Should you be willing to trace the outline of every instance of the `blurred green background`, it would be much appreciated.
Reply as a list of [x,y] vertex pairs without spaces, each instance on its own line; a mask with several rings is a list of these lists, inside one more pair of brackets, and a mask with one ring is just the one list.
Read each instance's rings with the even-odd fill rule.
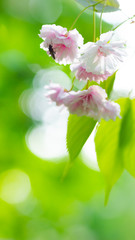
[[[76,160],[67,177],[62,182],[61,179],[68,157],[64,157],[56,161],[43,160],[32,153],[27,146],[26,136],[28,131],[36,126],[40,126],[42,119],[36,119],[29,113],[31,109],[27,109],[27,101],[22,104],[21,100],[23,93],[27,91],[27,99],[33,88],[33,80],[38,71],[43,69],[54,68],[65,72],[70,78],[70,73],[68,67],[58,66],[54,62],[40,47],[41,40],[38,36],[42,24],[50,24],[54,23],[69,28],[80,10],[73,0],[25,0],[21,1],[15,0],[1,0],[0,3],[0,130],[0,235],[0,239],[15,240],[115,240],[135,240],[135,180],[125,172],[112,191],[108,205],[104,208],[104,180],[100,173],[89,168],[82,161],[81,156]],[[85,12],[80,18],[76,25],[77,29],[83,36],[86,42],[92,39],[92,17]],[[104,23],[104,31],[109,30],[110,26]],[[97,28],[97,36],[100,35]]]

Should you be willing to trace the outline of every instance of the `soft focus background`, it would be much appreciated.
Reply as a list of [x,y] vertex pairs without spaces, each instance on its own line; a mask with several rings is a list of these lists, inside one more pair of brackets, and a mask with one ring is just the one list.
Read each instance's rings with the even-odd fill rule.
[[[126,171],[122,176],[113,189],[107,207],[104,207],[104,181],[99,171],[94,150],[93,135],[87,142],[81,155],[75,162],[66,178],[62,181],[62,177],[68,158],[65,141],[66,127],[68,113],[63,109],[56,108],[55,104],[49,105],[44,96],[45,91],[43,87],[51,81],[61,83],[64,87],[69,88],[71,84],[69,68],[57,65],[40,47],[41,40],[38,36],[42,24],[58,24],[63,26],[69,28],[82,8],[72,0],[25,0],[21,1],[15,0],[0,0],[0,130],[0,240],[102,240],[135,240],[135,181]],[[117,74],[114,88],[114,92],[121,96],[130,94],[134,97],[134,72],[135,46],[134,42],[135,32],[135,24],[128,23],[119,29],[121,36],[126,39],[129,52],[129,59]],[[104,18],[109,24],[105,23],[103,28],[104,32],[109,30],[125,19],[134,14],[134,0],[130,0],[127,7],[127,1],[120,1],[122,12],[104,14]],[[76,25],[78,30],[83,36],[86,42],[92,40],[92,16],[88,15],[89,10],[80,17]],[[99,36],[99,26],[97,29],[97,36]],[[97,25],[99,24],[98,15],[97,17]]]

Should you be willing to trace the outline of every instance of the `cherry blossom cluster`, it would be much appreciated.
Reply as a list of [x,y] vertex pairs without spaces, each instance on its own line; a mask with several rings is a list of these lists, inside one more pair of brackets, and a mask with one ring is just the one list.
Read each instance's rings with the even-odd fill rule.
[[[52,57],[57,63],[67,65],[65,64],[70,64],[70,70],[75,73],[75,78],[81,81],[86,81],[86,90],[78,91],[76,92],[72,90],[68,91],[64,89],[59,85],[55,84],[49,84],[51,85],[45,88],[48,90],[47,96],[58,105],[63,105],[68,108],[69,112],[72,114],[76,114],[79,116],[83,116],[83,115],[91,117],[97,120],[103,118],[107,120],[111,119],[115,120],[117,116],[120,117],[120,107],[117,103],[107,100],[107,95],[104,89],[97,85],[101,82],[105,80],[115,72],[120,66],[120,65],[124,60],[126,56],[125,43],[117,39],[115,31],[110,31],[101,35],[99,40],[96,42],[89,42],[84,45],[84,40],[82,36],[76,29],[68,31],[67,29],[53,24],[54,25],[43,25],[39,35],[44,41],[41,43],[41,47],[46,51],[48,55]],[[87,87],[90,81],[95,81],[95,85]]]

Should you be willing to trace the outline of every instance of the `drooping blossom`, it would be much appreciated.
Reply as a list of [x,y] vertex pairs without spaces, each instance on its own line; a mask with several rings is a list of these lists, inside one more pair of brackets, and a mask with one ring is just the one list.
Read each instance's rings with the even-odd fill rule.
[[62,87],[58,84],[51,83],[50,85],[46,86],[45,87],[46,91],[47,89],[47,94],[46,92],[45,96],[50,98],[51,100],[55,102],[57,106],[62,105],[63,103],[63,98],[64,98],[66,93]]
[[119,68],[120,64],[124,61],[127,54],[126,53],[125,43],[121,41],[116,39],[116,34],[113,30],[109,32],[105,33],[100,36],[100,40],[96,42],[89,42],[83,45],[80,51],[80,56],[76,63],[71,65],[71,70],[76,72],[76,77],[81,80],[93,80],[97,82],[99,82],[105,80],[115,72]]
[[53,57],[57,63],[58,62],[60,64],[65,64],[63,65],[69,64],[73,62],[76,57],[77,59],[79,52],[79,46],[80,48],[83,44],[83,38],[76,29],[68,31],[67,28],[64,28],[60,26],[56,26],[55,24],[51,25],[43,25],[39,35],[44,41],[41,43],[40,47],[44,49],[47,53],[48,55]]
[[110,101],[106,99],[107,97],[105,90],[98,86],[94,85],[93,85],[87,90],[75,92],[70,92],[68,96],[64,99],[64,105],[68,107],[70,113],[73,114],[77,114],[78,116],[82,116],[84,115],[89,116],[97,120],[101,119],[102,118],[107,119],[105,120],[111,119],[115,120],[118,115],[119,117],[120,112],[120,108],[118,104]]
[[105,90],[100,87],[96,85],[92,85],[86,90],[76,92],[74,91],[66,92],[58,86],[56,88],[52,86],[48,88],[51,90],[52,88],[53,92],[53,97],[51,91],[48,93],[48,97],[50,97],[52,101],[56,102],[57,105],[62,105],[66,106],[71,114],[75,114],[79,116],[88,116],[94,118],[95,120],[99,120],[102,118],[106,119],[104,120],[108,120],[110,119],[115,120],[117,116],[120,117],[120,106],[116,103],[106,99],[107,97]]
[[95,74],[91,72],[89,72],[87,71],[84,63],[76,63],[78,62],[74,63],[70,66],[71,71],[74,72],[75,72],[75,76],[78,80],[83,81],[88,81],[86,80],[94,81],[98,83],[99,83],[107,79],[107,78],[111,75],[107,72],[103,74]]

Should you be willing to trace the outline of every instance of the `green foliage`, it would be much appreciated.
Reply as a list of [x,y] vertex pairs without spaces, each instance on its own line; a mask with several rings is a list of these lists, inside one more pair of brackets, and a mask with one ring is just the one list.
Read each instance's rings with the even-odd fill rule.
[[[97,128],[95,139],[96,150],[98,163],[100,170],[104,176],[106,184],[106,191],[105,204],[107,204],[108,199],[110,191],[113,186],[121,175],[124,169],[126,169],[135,177],[135,164],[133,156],[135,156],[135,123],[134,125],[135,119],[135,101],[128,98],[124,98],[117,101],[121,108],[121,118],[117,118],[116,121],[110,120],[108,122],[102,119]],[[75,115],[70,115],[68,123],[67,138],[67,146],[70,157],[70,161],[72,161],[77,157],[88,138],[96,125],[96,121],[95,121],[88,117],[79,117]],[[114,81],[115,73],[113,77],[108,78],[106,86],[104,86],[110,95],[110,87]]]
[[109,98],[112,91],[115,79],[116,74],[115,72],[112,76],[108,77],[108,79],[100,84],[101,87],[105,89],[108,96]]
[[127,99],[126,103],[124,108],[125,108],[124,114],[122,119],[121,124],[119,136],[119,144],[118,142],[119,148],[120,148],[124,149],[131,141],[132,143],[133,132],[134,134],[133,123],[133,116],[132,105],[132,101],[129,99]]
[[[123,134],[121,134],[124,139],[124,141],[122,141],[121,146],[123,147],[124,165],[127,170],[131,175],[135,177],[135,100],[132,100],[131,104],[131,108],[129,105],[129,112],[128,110],[126,114],[125,112],[125,122],[123,119]],[[124,138],[123,136],[124,134]]]
[[[96,150],[98,162],[101,171],[105,178],[106,184],[106,200],[105,200],[107,203],[109,193],[112,187],[118,179],[125,168],[128,166],[129,173],[130,171],[134,171],[135,167],[135,163],[133,164],[133,153],[132,151],[132,156],[130,159],[131,153],[130,155],[131,147],[135,149],[135,146],[133,140],[134,131],[133,127],[134,125],[133,116],[134,114],[132,109],[133,109],[132,105],[135,103],[129,99],[121,99],[117,102],[120,104],[121,108],[121,113],[122,119],[117,118],[116,122],[111,120],[107,122],[103,120],[102,120],[97,130],[97,132],[95,138]],[[132,161],[132,167],[127,164],[127,166],[126,167],[125,163],[129,162]]]
[[[63,158],[56,163],[41,159],[34,155],[28,148],[25,136],[28,131],[39,124],[24,114],[21,108],[20,97],[25,90],[30,90],[33,86],[33,79],[38,70],[50,67],[58,67],[55,63],[40,47],[41,40],[38,35],[41,28],[40,20],[44,18],[44,24],[50,23],[50,19],[54,14],[53,22],[56,17],[53,1],[43,0],[41,6],[38,0],[34,0],[28,7],[28,1],[8,0],[0,0],[0,9],[1,13],[0,18],[0,103],[1,110],[0,125],[1,130],[0,133],[0,239],[29,240],[55,240],[64,240],[69,239],[74,240],[93,239],[93,232],[100,236],[106,234],[100,232],[100,226],[94,230],[94,218],[97,210],[92,214],[93,223],[89,224],[90,220],[87,212],[92,210],[92,198],[97,194],[101,195],[95,207],[98,209],[98,203],[102,204],[103,195],[102,190],[104,186],[102,176],[97,172],[90,169],[82,163],[82,159],[75,163],[65,180],[61,183],[61,176],[67,159]],[[14,190],[12,183],[15,177],[5,178],[7,173],[14,173],[14,170],[21,171],[27,175],[31,185],[31,190],[27,197],[23,201],[12,204],[11,199],[17,200],[15,194],[19,194],[22,189],[16,179]],[[72,1],[63,1],[63,12],[54,24],[70,27],[80,10],[73,6]],[[92,31],[88,34],[87,29],[92,29],[92,21],[89,21],[89,16],[84,14],[78,24],[77,28],[86,40],[92,39]],[[46,4],[46,9],[40,12],[41,16],[39,20],[39,8],[32,8],[36,3],[39,7]],[[1,193],[4,189],[9,198],[4,200]],[[70,75],[69,70],[63,66],[59,66],[60,69]],[[62,1],[55,0],[55,4],[62,5]],[[105,24],[108,30],[110,24]],[[98,216],[98,222],[100,222],[100,216]],[[36,90],[36,85],[33,89]]]
[[[85,7],[90,6],[88,5],[92,5],[99,2],[99,4],[95,6],[95,11],[99,12],[103,12],[102,11],[104,7],[104,12],[111,12],[119,10],[119,4],[117,0],[104,0],[102,3],[101,0],[75,0]],[[92,8],[91,8],[92,10],[94,9]]]
[[79,117],[76,115],[70,115],[68,120],[67,137],[67,148],[69,153],[70,159],[70,161],[72,161],[77,157],[86,141],[92,132],[95,126],[96,122],[96,121],[91,118],[85,116]]
[[[112,196],[106,210],[103,206],[104,193],[103,195],[104,184],[103,179],[100,173],[92,170],[85,165],[80,157],[74,164],[66,179],[62,183],[60,180],[67,159],[64,158],[56,163],[41,159],[36,156],[29,150],[25,140],[26,132],[39,123],[30,118],[23,113],[20,104],[20,97],[24,91],[33,87],[33,79],[37,70],[56,66],[53,60],[39,48],[41,40],[38,36],[39,30],[42,24],[38,22],[44,20],[44,24],[50,23],[50,19],[56,18],[61,7],[62,1],[54,0],[60,4],[55,14],[55,10],[51,1],[46,0],[42,1],[34,0],[29,1],[7,0],[0,0],[0,7],[0,80],[0,104],[1,110],[0,125],[1,129],[0,134],[0,239],[27,240],[79,240],[106,240],[121,240],[135,239],[134,223],[135,221],[135,206],[134,202],[135,196],[135,180],[125,173],[114,189]],[[134,145],[135,141],[135,100],[131,101],[133,111],[131,115],[130,103],[122,101],[121,106],[126,109],[121,120],[121,125],[119,128],[120,137],[118,141],[121,147],[121,151],[124,156],[124,167],[135,177],[135,162],[134,164],[135,149]],[[28,196],[21,202],[11,204],[10,197],[15,199],[16,186],[20,188],[17,195],[21,192],[21,187],[17,181],[14,189],[8,187],[12,186],[12,180],[5,178],[5,175],[16,170],[21,171],[27,175],[31,185],[31,190]],[[55,24],[61,25],[65,27],[70,26],[80,10],[73,6],[73,1],[63,1],[63,11]],[[77,24],[77,28],[84,37],[87,42],[92,38],[92,22],[87,14],[84,13]],[[5,201],[2,197],[1,191],[8,189],[9,200]],[[109,30],[110,25],[104,22],[104,30]],[[63,66],[59,68],[70,75],[69,71]],[[128,118],[128,113],[132,118],[133,126],[130,126],[130,121]],[[40,13],[39,8],[45,4],[46,6],[45,13],[43,7]],[[124,142],[119,141],[125,137]],[[104,140],[104,132],[101,140]],[[39,20],[39,13],[42,14]],[[90,124],[87,129],[90,131]],[[88,35],[88,28],[90,31]]]

